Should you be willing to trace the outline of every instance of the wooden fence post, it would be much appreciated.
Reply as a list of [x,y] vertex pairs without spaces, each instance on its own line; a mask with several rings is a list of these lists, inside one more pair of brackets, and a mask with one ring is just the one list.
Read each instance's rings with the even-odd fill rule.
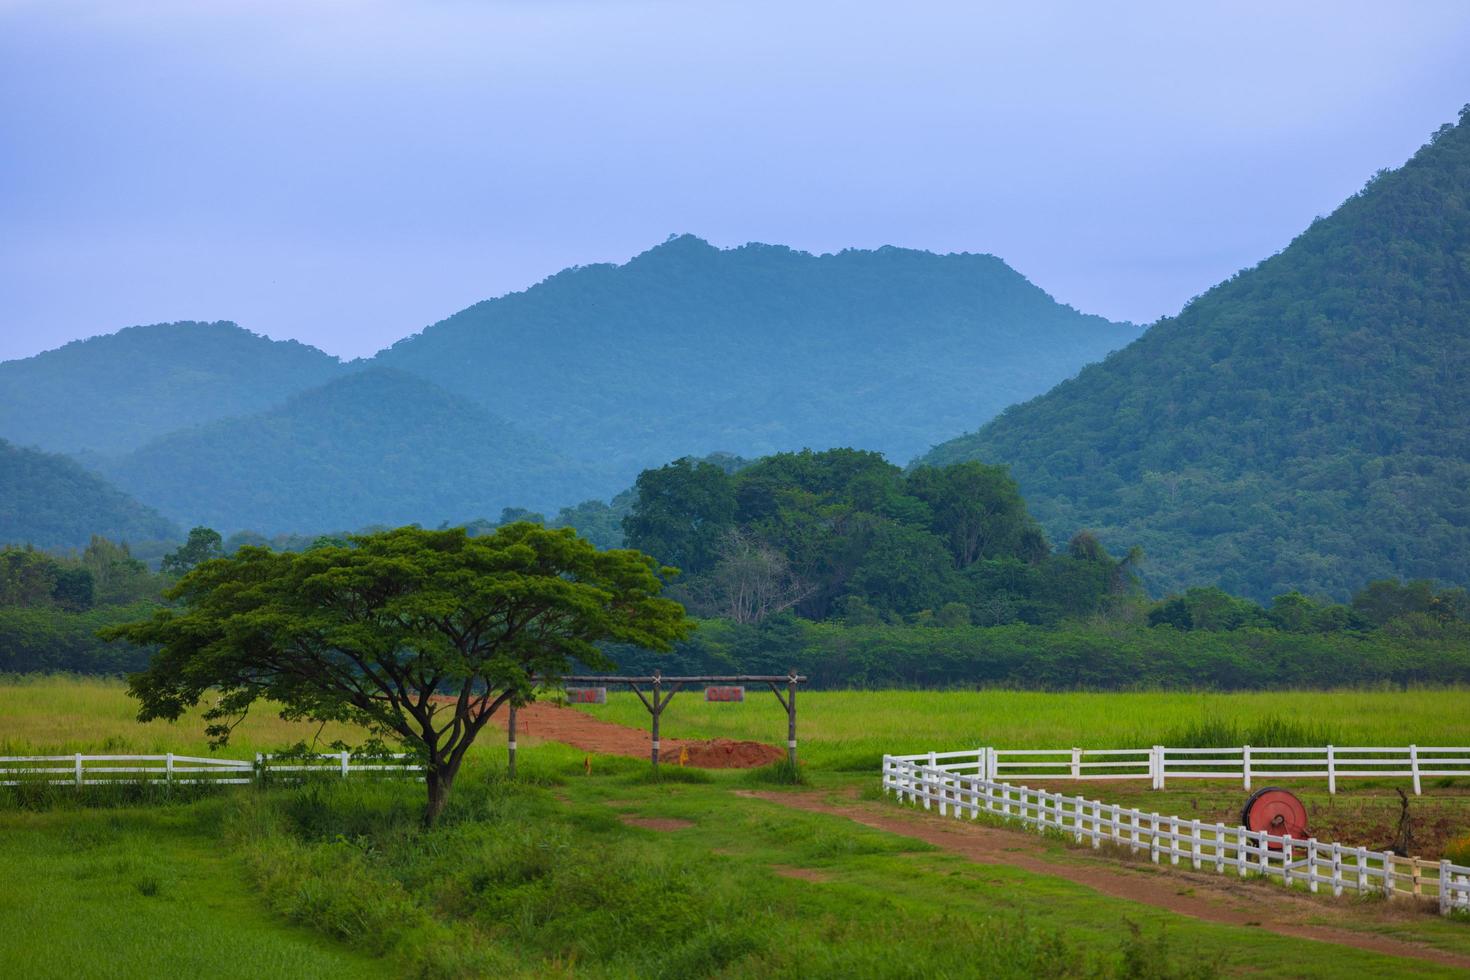
[[1421,780],[1417,745],[1413,744],[1409,745],[1410,753],[1410,759],[1413,787],[1415,795],[1421,795]]
[[75,784],[79,789],[83,784],[83,758],[81,753],[75,753]]
[[1081,777],[1080,765],[1081,759],[1081,749],[1077,747],[1073,747],[1071,751],[1071,773],[1072,779],[1077,780]]
[[1245,791],[1249,792],[1252,787],[1251,758],[1251,748],[1248,744],[1242,747],[1243,771],[1243,787]]
[[1335,750],[1333,745],[1327,744],[1326,749],[1329,791],[1330,795],[1335,795],[1336,791]]
[[1451,899],[1452,895],[1453,878],[1451,869],[1451,862],[1447,859],[1442,859],[1439,866],[1438,894],[1439,902],[1439,911],[1441,915],[1448,915],[1452,907]]
[[513,780],[516,776],[517,744],[517,708],[513,703],[509,706],[508,723],[508,741],[507,745],[508,757],[507,776]]
[[166,785],[171,785],[173,776],[174,756],[172,752],[166,753],[165,767]]
[[347,779],[349,772],[349,755],[348,751],[344,750],[340,754],[340,773],[342,778]]
[[1383,861],[1384,878],[1383,893],[1386,898],[1393,898],[1395,894],[1394,852],[1391,850],[1384,852]]

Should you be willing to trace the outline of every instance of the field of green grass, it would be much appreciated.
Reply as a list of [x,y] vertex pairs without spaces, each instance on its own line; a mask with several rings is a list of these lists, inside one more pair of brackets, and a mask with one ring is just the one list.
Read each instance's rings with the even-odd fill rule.
[[[975,744],[1010,718],[996,745],[1097,744],[1189,723],[1201,705],[1243,724],[1313,711],[1351,737],[1388,739],[1411,704],[1441,725],[1403,735],[1421,743],[1464,737],[1466,722],[1448,710],[1466,692],[1420,691],[1330,696],[1255,696],[822,693],[800,695],[803,751],[809,759],[807,788],[780,787],[761,772],[667,771],[655,782],[641,761],[599,756],[586,776],[581,752],[553,742],[523,744],[519,781],[503,778],[503,741],[492,732],[471,756],[439,829],[418,828],[421,785],[324,782],[265,790],[247,787],[189,795],[72,789],[0,796],[0,975],[55,976],[475,976],[681,977],[1184,976],[1271,972],[1298,976],[1455,975],[1436,964],[1200,920],[1102,893],[1056,875],[969,860],[908,837],[781,805],[780,794],[797,791],[874,805],[874,773],[844,770],[875,752]],[[51,678],[0,683],[0,744],[5,752],[203,750],[202,722],[140,725],[117,682]],[[771,695],[739,705],[709,705],[680,694],[666,716],[668,736],[784,739],[784,714]],[[1362,927],[1470,956],[1470,928],[1427,913]],[[314,733],[261,713],[240,727],[231,755],[272,749]],[[622,697],[597,713],[644,723]],[[1079,861],[1061,841],[1049,841],[1048,861]],[[1338,909],[1323,902],[1321,919],[1336,922]]]
[[[798,736],[803,757],[817,769],[875,769],[882,755],[955,750],[987,745],[999,748],[1120,748],[1191,744],[1206,723],[1215,729],[1233,727],[1247,737],[1269,727],[1339,745],[1470,745],[1470,688],[1416,690],[1217,693],[1154,692],[1106,693],[861,691],[807,692],[798,695]],[[706,703],[699,689],[676,694],[661,719],[661,733],[668,738],[730,738],[785,743],[786,714],[773,695],[751,686],[743,703]],[[607,705],[577,705],[578,710],[618,723],[648,728],[648,712],[634,694],[610,691]]]

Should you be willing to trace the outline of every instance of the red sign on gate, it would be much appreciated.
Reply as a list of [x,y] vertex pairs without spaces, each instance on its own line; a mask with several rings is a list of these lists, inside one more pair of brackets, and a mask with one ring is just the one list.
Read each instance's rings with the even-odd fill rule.
[[743,702],[745,691],[744,687],[738,686],[712,686],[705,689],[705,701],[710,702]]
[[581,688],[570,688],[566,689],[568,703],[605,704],[607,700],[607,689],[603,687]]

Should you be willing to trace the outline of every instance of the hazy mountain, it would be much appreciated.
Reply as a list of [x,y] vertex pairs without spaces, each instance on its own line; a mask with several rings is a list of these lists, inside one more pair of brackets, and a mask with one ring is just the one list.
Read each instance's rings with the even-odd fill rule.
[[686,234],[621,264],[570,268],[527,290],[477,304],[378,354],[376,363],[417,373],[518,423],[572,457],[610,463],[617,478],[603,493],[627,484],[642,467],[718,449],[751,456],[800,447],[860,446],[903,461],[943,437],[1042,391],[1137,335],[1133,325],[1111,323],[1061,305],[993,255],[939,254],[894,248],[816,256],[782,247],[754,244],[724,251]]
[[32,544],[40,548],[59,549],[85,547],[94,533],[116,540],[136,542],[181,538],[180,529],[162,516],[65,457],[22,448],[0,439],[0,544]]
[[305,388],[322,383],[342,369],[337,359],[296,341],[273,341],[229,323],[180,322],[127,328],[116,333],[80,341],[29,358],[0,363],[0,435],[18,443],[67,452],[121,453],[175,430],[266,408]]
[[1149,330],[1140,340],[1040,398],[1010,410],[977,432],[937,447],[927,458],[935,463],[974,458],[1010,464],[1033,510],[1054,533],[1082,526],[1095,527],[1109,545],[1142,544],[1150,558],[1145,568],[1158,588],[1211,581],[1259,598],[1295,587],[1340,597],[1369,579],[1393,574],[1470,584],[1470,117],[1462,115],[1397,171],[1381,173],[1329,217],[1317,221],[1284,251],[1226,281]]
[[297,395],[275,409],[165,436],[103,466],[114,481],[188,524],[203,523],[227,533],[242,528],[268,533],[362,527],[371,524],[437,523],[469,514],[496,514],[507,504],[543,507],[586,496],[585,488],[594,481],[582,467],[566,462],[540,442],[474,404],[400,371],[375,369],[353,373]]

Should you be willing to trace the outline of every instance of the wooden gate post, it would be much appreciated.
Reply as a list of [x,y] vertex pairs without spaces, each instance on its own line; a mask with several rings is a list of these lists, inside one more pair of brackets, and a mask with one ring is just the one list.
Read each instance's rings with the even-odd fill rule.
[[652,682],[652,692],[653,698],[652,719],[651,761],[653,769],[657,770],[659,763],[660,739],[660,717],[663,706],[660,701],[661,681],[661,672],[655,671]]
[[794,773],[798,764],[797,753],[797,713],[797,672],[794,667],[789,670],[788,691],[788,754],[790,764]]

